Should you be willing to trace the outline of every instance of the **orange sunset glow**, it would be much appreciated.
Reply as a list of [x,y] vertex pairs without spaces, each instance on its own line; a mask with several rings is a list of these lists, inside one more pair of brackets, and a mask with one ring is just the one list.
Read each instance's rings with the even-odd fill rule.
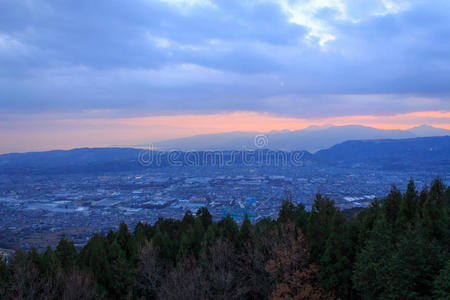
[[[260,113],[244,111],[216,114],[155,116],[127,118],[79,118],[56,116],[36,119],[16,120],[22,129],[20,133],[8,131],[0,131],[0,138],[7,143],[2,144],[0,151],[4,153],[16,149],[21,152],[28,148],[37,151],[53,149],[67,149],[78,147],[137,146],[175,138],[187,137],[194,135],[240,131],[261,132],[267,132],[275,130],[299,130],[311,126],[320,126],[333,125],[337,126],[350,125],[360,125],[383,129],[407,129],[424,124],[432,125],[439,128],[450,129],[450,112],[434,111],[415,112],[388,116],[359,115],[355,116],[344,116],[312,119],[275,116],[267,113]],[[36,126],[40,128],[38,132],[32,128]]]

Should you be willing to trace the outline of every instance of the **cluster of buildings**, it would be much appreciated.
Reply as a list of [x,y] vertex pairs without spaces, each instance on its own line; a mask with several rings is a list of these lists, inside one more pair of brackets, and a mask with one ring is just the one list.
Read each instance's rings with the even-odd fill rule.
[[44,248],[49,245],[54,246],[63,234],[74,241],[76,245],[82,246],[95,233],[115,230],[123,220],[133,229],[137,222],[152,223],[161,217],[180,218],[189,210],[195,213],[199,207],[207,207],[216,220],[229,215],[241,223],[246,213],[253,222],[265,217],[276,217],[283,201],[290,198],[294,203],[303,203],[307,210],[311,208],[316,192],[335,200],[336,205],[342,209],[357,207],[367,207],[374,198],[386,196],[394,183],[401,191],[405,189],[410,178],[414,178],[418,190],[439,175],[446,181],[450,182],[450,175],[421,171],[410,174],[392,171],[335,168],[305,167],[256,168],[234,167],[177,167],[147,170],[143,172],[120,172],[98,175],[86,174],[27,176],[0,176],[0,248],[31,247]]

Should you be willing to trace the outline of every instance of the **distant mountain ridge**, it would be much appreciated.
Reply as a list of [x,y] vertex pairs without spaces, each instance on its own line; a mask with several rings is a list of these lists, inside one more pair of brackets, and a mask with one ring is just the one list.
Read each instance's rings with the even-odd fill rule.
[[313,126],[300,130],[292,131],[286,130],[263,133],[259,132],[233,132],[202,135],[164,141],[152,145],[157,149],[164,150],[180,150],[184,151],[197,150],[231,150],[254,149],[256,148],[254,141],[255,137],[262,134],[267,137],[265,148],[279,150],[291,151],[298,150],[306,150],[310,152],[314,152],[325,149],[342,142],[349,140],[384,139],[402,139],[419,137],[438,136],[450,135],[450,130],[423,125],[406,130],[386,130],[358,125],[347,125],[343,126]]
[[427,167],[448,169],[450,165],[450,136],[442,137],[425,137],[395,140],[391,139],[375,140],[361,140],[347,141],[336,145],[327,149],[319,151],[314,154],[314,158],[323,163],[341,166],[378,167],[386,169],[407,169]]
[[[306,151],[302,152],[295,151],[290,153],[302,154],[300,158],[307,166],[316,165],[326,167],[333,166],[351,168],[355,167],[410,170],[424,168],[433,168],[448,172],[450,168],[450,135],[441,137],[427,137],[403,139],[350,140],[312,154]],[[171,154],[177,154],[179,166],[188,166],[187,160],[182,161],[189,153],[177,151],[176,153],[156,151],[152,152],[152,156],[155,160],[156,155],[160,155],[160,164],[144,165],[141,158],[148,159],[147,153],[141,149],[129,148],[83,148],[64,151],[60,150],[44,152],[18,153],[0,155],[0,175],[15,174],[51,174],[82,173],[86,172],[94,173],[141,170],[148,168],[175,166],[169,161],[174,158]],[[232,158],[235,165],[243,165],[242,155],[232,156],[236,154],[232,151],[222,151],[223,159],[228,162]],[[214,165],[211,161],[200,161],[199,166]],[[204,157],[207,152],[197,151],[197,156]],[[262,154],[275,151],[259,149]],[[295,168],[300,165],[291,165]],[[238,150],[238,154],[243,152]],[[211,155],[208,158],[213,159]]]

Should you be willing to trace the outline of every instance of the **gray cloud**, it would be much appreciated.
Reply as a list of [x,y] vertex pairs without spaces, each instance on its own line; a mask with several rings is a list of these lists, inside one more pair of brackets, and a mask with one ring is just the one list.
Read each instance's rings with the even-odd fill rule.
[[[290,12],[278,1],[211,1],[211,4],[186,6],[154,1],[88,1],[32,1],[0,1],[0,114],[38,112],[70,112],[94,109],[119,110],[126,114],[202,113],[241,110],[263,111],[283,115],[306,117],[353,114],[385,114],[423,110],[449,110],[450,74],[450,11],[448,1],[425,1],[398,2],[398,7],[388,8],[385,1],[342,1],[341,6],[320,7],[309,13],[305,22],[295,22],[295,10]],[[333,37],[321,46],[321,39],[328,34]]]

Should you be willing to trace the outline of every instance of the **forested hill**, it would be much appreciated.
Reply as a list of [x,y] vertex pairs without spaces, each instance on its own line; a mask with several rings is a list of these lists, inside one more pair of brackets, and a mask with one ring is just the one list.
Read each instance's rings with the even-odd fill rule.
[[406,139],[366,140],[347,141],[336,145],[328,149],[317,152],[314,156],[319,161],[333,164],[349,166],[360,165],[384,168],[417,168],[418,166],[435,167],[450,167],[450,136],[442,137],[430,137]]
[[73,243],[63,237],[54,251],[49,248],[42,253],[32,250],[27,253],[18,250],[9,263],[0,262],[0,299],[209,299],[448,299],[450,294],[450,244],[449,233],[450,189],[439,180],[435,180],[430,187],[418,192],[411,180],[404,195],[394,187],[384,199],[374,200],[369,208],[349,217],[344,216],[329,198],[317,195],[310,213],[302,205],[294,206],[290,201],[285,201],[276,220],[264,219],[252,225],[247,217],[240,227],[229,216],[215,223],[206,208],[201,208],[194,214],[187,212],[182,220],[160,219],[153,225],[139,223],[131,233],[126,224],[121,224],[118,231],[95,235],[81,251],[77,251]]

